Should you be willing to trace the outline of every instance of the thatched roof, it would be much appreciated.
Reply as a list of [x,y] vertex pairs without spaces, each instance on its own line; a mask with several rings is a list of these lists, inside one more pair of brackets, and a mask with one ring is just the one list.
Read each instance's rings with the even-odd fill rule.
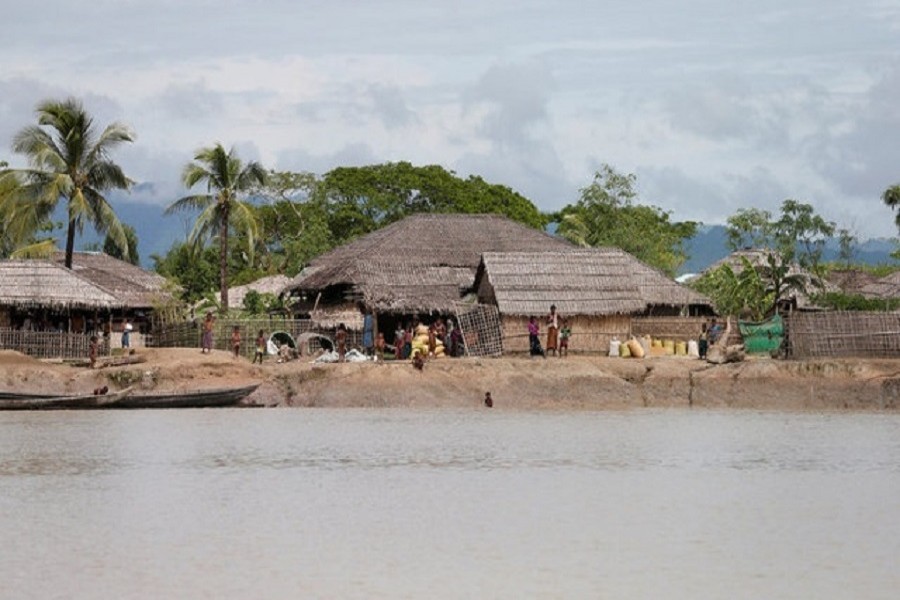
[[859,292],[864,296],[877,299],[885,299],[900,298],[900,270],[889,275],[879,279],[863,287]]
[[413,312],[450,311],[460,299],[461,291],[471,287],[473,278],[469,269],[455,267],[401,264],[388,262],[362,261],[355,266],[361,283],[356,287],[366,305],[379,307],[380,310],[390,312]]
[[[705,270],[704,274],[712,272],[724,264],[728,264],[735,274],[739,274],[743,269],[742,258],[746,258],[753,267],[762,267],[767,266],[767,257],[773,251],[766,249],[743,249],[734,252],[713,264]],[[816,280],[815,276],[804,269],[798,264],[794,263],[789,268],[788,275],[793,276],[799,275],[804,278],[808,284]],[[803,309],[812,309],[817,308],[806,294],[798,293],[791,296],[796,302],[797,307]],[[827,292],[837,292],[840,288],[826,280],[822,282],[823,286],[820,291]],[[811,291],[815,289],[810,286]]]
[[[168,298],[169,294],[165,289],[166,279],[158,274],[100,252],[75,252],[73,256],[72,271],[104,290],[118,300],[120,306],[133,309],[143,309],[152,308],[162,298]],[[65,256],[64,252],[55,252],[52,260],[59,265],[64,265]]]
[[446,310],[451,300],[459,300],[459,292],[473,287],[481,254],[486,252],[560,250],[575,247],[565,240],[497,215],[437,214],[417,214],[364,236],[318,257],[289,284],[285,289],[309,292],[320,291],[333,286],[341,286],[353,289],[354,295],[379,310],[398,311],[417,311]]
[[844,292],[850,294],[859,294],[864,287],[877,281],[877,277],[869,272],[858,269],[847,268],[849,269],[835,269],[830,271],[827,277],[828,281]]
[[252,290],[262,294],[268,294],[279,295],[285,287],[291,282],[291,278],[280,274],[260,278],[248,284],[232,287],[228,289],[229,306],[234,307],[239,307],[243,305],[244,298],[248,292]]
[[641,312],[652,306],[711,306],[710,301],[702,295],[677,283],[660,271],[645,264],[626,252],[617,248],[573,249],[563,251],[484,253],[478,273],[479,298],[492,294],[501,313],[513,315],[529,315],[544,314],[553,303],[563,315],[598,315],[629,314]]
[[123,301],[89,280],[81,274],[54,262],[43,260],[2,260],[0,264],[0,305],[33,308],[102,310],[124,307]]
[[473,278],[483,252],[521,251],[570,248],[571,244],[565,240],[497,215],[439,214],[416,214],[364,236],[320,256],[312,261],[309,269],[297,276],[289,287],[294,289],[315,290],[332,285],[361,283],[356,265],[360,260],[409,265],[461,267],[471,269]]

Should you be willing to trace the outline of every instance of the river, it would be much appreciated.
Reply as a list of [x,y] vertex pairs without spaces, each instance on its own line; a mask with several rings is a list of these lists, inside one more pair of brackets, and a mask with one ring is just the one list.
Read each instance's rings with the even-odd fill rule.
[[545,598],[896,598],[900,585],[900,415],[880,413],[812,413],[684,410],[637,410],[625,412],[361,409],[227,409],[215,410],[0,413],[0,598]]

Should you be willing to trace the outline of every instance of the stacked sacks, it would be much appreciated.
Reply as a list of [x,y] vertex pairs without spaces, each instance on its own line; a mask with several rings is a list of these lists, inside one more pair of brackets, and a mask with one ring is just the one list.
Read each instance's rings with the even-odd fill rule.
[[[412,345],[411,357],[415,357],[419,352],[424,356],[428,356],[429,350],[429,328],[421,324],[415,328],[415,335],[412,341]],[[434,357],[445,357],[445,348],[442,340],[436,338],[435,343]]]

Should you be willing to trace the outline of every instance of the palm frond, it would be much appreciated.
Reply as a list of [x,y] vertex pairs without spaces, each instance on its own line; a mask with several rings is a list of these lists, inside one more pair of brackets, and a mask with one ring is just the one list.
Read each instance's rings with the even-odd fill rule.
[[164,212],[165,216],[179,211],[194,210],[201,210],[205,209],[211,204],[215,204],[215,198],[207,194],[200,194],[183,197],[177,200],[167,207]]

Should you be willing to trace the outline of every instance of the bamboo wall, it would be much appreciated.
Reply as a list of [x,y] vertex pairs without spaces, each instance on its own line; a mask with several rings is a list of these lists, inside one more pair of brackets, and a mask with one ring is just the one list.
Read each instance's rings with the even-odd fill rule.
[[[573,353],[608,353],[610,342],[614,336],[621,340],[628,339],[631,327],[631,317],[627,315],[593,316],[578,315],[574,316],[562,315],[567,317],[572,334],[569,341],[569,351]],[[504,353],[529,353],[528,318],[523,316],[502,315],[503,345]],[[538,320],[540,325],[542,346],[546,346],[546,317],[542,315]]]
[[785,325],[788,342],[788,357],[798,359],[828,357],[877,357],[900,358],[900,312],[867,312],[836,311],[832,312],[795,312],[785,318]]
[[[89,357],[90,335],[73,333],[27,331],[7,328],[0,328],[0,349],[17,351],[35,358],[87,359]],[[110,341],[108,337],[99,337],[98,355],[105,356],[110,354]]]

